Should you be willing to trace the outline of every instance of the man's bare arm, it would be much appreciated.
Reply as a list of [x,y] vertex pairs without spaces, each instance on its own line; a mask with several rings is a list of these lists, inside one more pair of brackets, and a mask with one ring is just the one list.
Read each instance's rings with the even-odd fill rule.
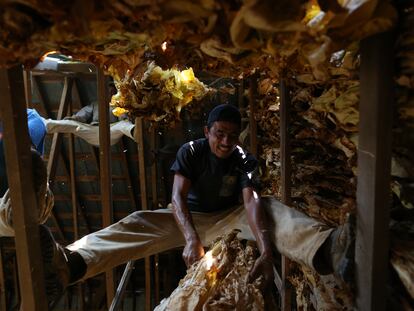
[[178,173],[176,173],[174,177],[172,196],[173,214],[180,230],[183,233],[186,243],[183,253],[183,258],[187,266],[191,266],[190,265],[204,256],[204,250],[200,239],[193,222],[192,217],[187,205],[187,198],[191,183],[189,179]]
[[254,191],[251,187],[243,188],[243,199],[247,214],[249,225],[256,239],[257,244],[261,254],[251,272],[251,278],[254,279],[263,273],[265,279],[265,283],[268,283],[273,277],[273,267],[272,244],[269,229],[264,214],[263,209],[260,204],[260,195]]

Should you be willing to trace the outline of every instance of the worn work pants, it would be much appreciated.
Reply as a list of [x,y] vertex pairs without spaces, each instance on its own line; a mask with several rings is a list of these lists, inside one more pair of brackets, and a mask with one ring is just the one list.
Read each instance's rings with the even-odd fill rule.
[[[116,223],[99,231],[87,235],[67,247],[70,251],[78,251],[87,264],[87,270],[83,280],[131,260],[135,260],[184,245],[185,241],[176,223],[171,209],[160,209],[152,211],[139,211],[133,213]],[[271,197],[263,197],[262,204],[271,222],[270,227],[274,242],[279,252],[299,263],[305,264],[314,269],[313,261],[318,250],[333,230],[298,211],[283,204]],[[236,228],[241,230],[239,237],[244,239],[255,240],[248,224],[245,208],[241,206],[217,213],[192,213],[194,224],[202,242],[206,246],[216,238]]]
[[[13,237],[15,234],[13,227],[12,212],[12,206],[10,197],[9,188],[0,200],[0,237]],[[43,193],[40,194],[40,198],[38,204],[39,212],[39,216],[38,220],[40,224],[45,223],[51,213],[54,203],[54,197],[51,191],[47,185],[47,189],[43,188]]]
[[[95,146],[99,146],[99,126],[95,125],[92,125],[72,120],[59,120],[45,119],[44,122],[48,133],[71,133],[83,139],[90,144]],[[124,135],[134,139],[131,132],[135,125],[127,120],[123,120],[118,122],[110,124],[110,144],[113,145],[117,143],[122,137]]]

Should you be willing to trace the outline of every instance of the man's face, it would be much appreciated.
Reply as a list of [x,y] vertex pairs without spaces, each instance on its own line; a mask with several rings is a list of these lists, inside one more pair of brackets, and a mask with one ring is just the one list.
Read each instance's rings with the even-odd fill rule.
[[205,136],[208,140],[211,151],[219,158],[225,159],[229,157],[232,153],[238,143],[239,138],[240,130],[238,125],[234,123],[225,121],[217,121],[213,123],[212,128],[208,129],[206,126],[204,129]]

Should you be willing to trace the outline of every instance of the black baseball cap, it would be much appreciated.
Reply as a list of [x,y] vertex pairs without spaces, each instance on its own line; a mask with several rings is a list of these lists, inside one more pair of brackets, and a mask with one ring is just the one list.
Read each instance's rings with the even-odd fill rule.
[[210,128],[214,122],[219,121],[225,121],[237,124],[241,129],[241,115],[239,109],[235,106],[231,104],[222,104],[213,108],[210,112],[208,116],[207,123],[208,128]]

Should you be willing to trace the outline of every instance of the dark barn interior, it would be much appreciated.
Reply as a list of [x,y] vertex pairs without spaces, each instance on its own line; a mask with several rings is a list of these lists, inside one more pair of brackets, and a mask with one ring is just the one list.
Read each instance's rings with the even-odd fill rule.
[[[398,0],[330,1],[314,0],[280,1],[261,0],[201,1],[76,1],[68,3],[62,1],[10,0],[0,5],[0,143],[4,145],[5,170],[1,172],[2,183],[7,175],[15,236],[2,235],[0,219],[0,311],[15,310],[273,310],[414,310],[414,2]],[[195,265],[187,269],[182,257],[183,246],[127,261],[113,269],[69,285],[54,306],[48,305],[47,286],[37,211],[36,186],[33,182],[26,109],[36,109],[46,126],[43,159],[47,167],[49,186],[55,202],[46,223],[57,242],[64,246],[118,222],[137,211],[167,209],[172,201],[174,174],[170,169],[182,144],[202,137],[209,111],[220,103],[237,106],[241,114],[241,128],[238,144],[258,158],[261,197],[269,196],[319,222],[327,229],[343,228],[352,218],[352,235],[356,240],[349,253],[353,267],[351,280],[346,281],[334,274],[323,275],[279,250],[275,241],[272,250],[272,279],[265,289],[242,282],[249,271],[243,269],[230,286],[219,273],[198,288],[198,278],[206,278]],[[92,103],[99,108],[99,123],[86,125],[97,142],[93,144],[77,128],[67,132],[61,124]],[[129,124],[128,130],[115,139],[111,119],[113,114]],[[234,246],[227,235],[209,246],[213,251],[221,242],[221,257]],[[250,242],[235,239],[246,256]],[[235,259],[227,269],[234,269],[240,263]]]

